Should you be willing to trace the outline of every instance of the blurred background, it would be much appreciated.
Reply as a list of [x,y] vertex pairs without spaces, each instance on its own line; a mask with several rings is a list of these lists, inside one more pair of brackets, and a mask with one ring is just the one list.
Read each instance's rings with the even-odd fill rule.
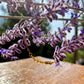
[[[31,42],[32,46],[31,44],[30,49],[34,56],[41,56],[49,58],[53,58],[53,56],[54,48],[53,48],[49,45],[47,44],[44,46],[41,45],[40,47],[36,47],[34,43],[33,45],[33,43],[31,40],[32,44]],[[68,54],[66,52],[67,58],[64,60],[63,61],[71,62],[72,63],[76,63],[84,65],[84,48],[82,48],[77,51],[74,52],[76,53]],[[55,20],[51,23],[47,22],[49,21],[43,22],[45,23],[41,26],[42,30],[46,32],[46,34],[49,30],[51,34],[54,34],[54,31],[57,30],[58,27],[62,28],[64,26],[63,23],[65,22],[61,21],[55,21]],[[19,20],[12,19],[0,18],[0,35],[2,35],[3,31],[4,33],[6,29],[12,29],[15,23],[17,23]],[[14,12],[16,13],[11,13],[10,15],[8,14],[6,5],[7,5],[6,3],[2,2],[0,5],[0,15],[9,16],[18,16],[18,13]],[[77,35],[76,36],[80,33],[80,29],[84,28],[84,23],[78,23],[78,25],[75,29],[73,26],[71,33],[69,35],[67,32],[67,39],[71,39],[72,34],[73,35]],[[21,59],[28,58],[28,53],[25,49],[24,51],[23,49],[22,54],[19,55],[15,54]],[[0,45],[0,50],[1,48],[1,47],[6,48],[7,48],[12,45],[12,44],[18,40],[17,38],[15,41],[11,41],[10,43],[7,43],[3,46]],[[18,10],[26,16],[29,16],[25,13],[27,12],[23,9],[25,8],[19,8]],[[1,56],[0,58],[0,62],[6,62],[11,60],[8,59],[3,59]],[[66,13],[66,17],[63,18],[71,18],[70,17],[70,13],[71,13],[70,11],[67,15]],[[61,42],[58,44],[57,45],[61,46]],[[81,19],[84,19],[84,16],[82,16]],[[74,0],[77,2],[80,0]],[[61,18],[62,18],[64,17],[58,16]],[[31,36],[30,39],[32,40]],[[31,15],[32,14],[28,15],[31,16]]]

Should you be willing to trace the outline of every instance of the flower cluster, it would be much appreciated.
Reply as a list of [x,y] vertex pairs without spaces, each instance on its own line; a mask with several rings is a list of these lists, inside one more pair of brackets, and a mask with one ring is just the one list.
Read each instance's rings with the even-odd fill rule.
[[2,48],[0,51],[2,57],[6,59],[7,58],[11,58],[11,62],[13,60],[20,59],[16,56],[12,56],[15,55],[14,51],[13,50],[5,49]]
[[[7,6],[8,10],[9,13],[17,11],[18,7],[23,7],[23,5],[29,16],[31,13],[32,18],[25,20],[19,24],[15,24],[12,30],[8,30],[8,28],[5,33],[2,34],[2,36],[0,36],[0,45],[5,45],[7,41],[8,42],[12,42],[10,41],[17,39],[15,38],[19,38],[19,40],[15,43],[12,45],[7,48],[9,49],[3,49],[3,47],[0,51],[2,57],[5,58],[11,58],[11,60],[14,60],[19,58],[16,56],[14,56],[16,52],[17,53],[19,54],[23,51],[20,50],[23,49],[23,50],[31,46],[31,43],[29,37],[32,36],[32,42],[36,44],[36,46],[45,45],[45,43],[47,43],[51,45],[51,46],[55,48],[55,50],[53,56],[55,58],[56,66],[60,64],[59,61],[65,59],[66,57],[65,52],[70,54],[81,47],[84,47],[84,28],[82,29],[80,35],[79,33],[78,37],[72,36],[72,39],[70,40],[63,39],[66,38],[67,32],[66,34],[66,30],[69,34],[70,33],[72,29],[70,26],[76,26],[77,26],[77,20],[80,16],[80,11],[84,12],[83,8],[82,7],[79,3],[74,2],[72,3],[68,0],[48,0],[50,1],[46,4],[45,5],[44,0],[41,0],[41,3],[35,3],[35,1],[33,0],[4,0],[0,0],[0,4],[2,2],[7,2]],[[49,31],[46,35],[45,32],[41,30],[41,26],[39,24],[40,21],[46,19],[50,21],[51,23],[54,20],[58,20],[60,14],[63,18],[65,15],[65,14],[69,12],[69,8],[70,9],[72,10],[71,14],[70,23],[72,25],[68,26],[69,25],[66,25],[68,22],[68,20],[66,20],[65,26],[66,27],[60,28],[58,26],[57,30],[58,29],[52,36],[50,33]],[[57,44],[57,46],[55,45],[59,42],[62,42],[61,47],[61,49]],[[19,49],[20,48],[22,49]]]
[[57,63],[59,63],[59,60],[62,59],[66,58],[66,55],[63,53],[65,52],[70,54],[74,52],[74,51],[80,49],[78,48],[83,48],[84,46],[84,29],[82,29],[80,34],[79,35],[77,39],[76,38],[74,35],[71,40],[63,41],[61,47],[63,47],[59,49],[59,46],[56,46],[54,54],[54,57]]

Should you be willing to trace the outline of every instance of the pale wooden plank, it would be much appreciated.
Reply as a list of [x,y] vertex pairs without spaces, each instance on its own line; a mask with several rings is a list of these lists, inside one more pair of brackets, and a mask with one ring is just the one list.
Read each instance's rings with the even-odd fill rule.
[[[34,62],[33,59],[29,58],[29,59],[20,60],[12,62],[0,63],[0,84],[84,84],[84,66],[72,64],[63,62],[61,62],[62,67],[55,67],[55,64],[49,65],[45,65],[39,64]],[[48,60],[48,59],[40,57],[39,58],[43,60]]]

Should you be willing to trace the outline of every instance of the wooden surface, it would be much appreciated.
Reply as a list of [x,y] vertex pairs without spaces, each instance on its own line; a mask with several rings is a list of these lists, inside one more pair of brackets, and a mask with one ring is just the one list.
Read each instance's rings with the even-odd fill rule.
[[[61,62],[62,66],[63,67],[55,67],[55,64],[49,65],[45,65],[39,64],[34,62],[33,59],[29,58],[29,59],[20,60],[11,62],[1,63],[0,64],[0,84],[84,84],[84,66],[78,65],[67,63]],[[40,57],[39,58],[43,60],[48,60],[48,59]]]

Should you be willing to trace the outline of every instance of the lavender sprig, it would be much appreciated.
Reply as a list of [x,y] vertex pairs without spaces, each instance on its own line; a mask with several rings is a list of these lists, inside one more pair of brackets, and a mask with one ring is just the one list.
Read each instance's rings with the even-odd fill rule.
[[[22,2],[18,2],[18,0],[4,0],[0,0],[0,4],[3,1],[3,2],[7,2],[7,6],[8,10],[9,13],[17,11],[18,13],[18,7],[20,7],[24,5],[24,7],[28,14],[32,13],[31,14],[33,18],[30,19],[29,18],[25,18],[25,19],[29,19],[28,20],[23,21],[21,24],[15,24],[12,30],[8,30],[8,28],[5,33],[4,32],[0,38],[0,44],[5,46],[6,42],[12,42],[10,41],[17,39],[15,38],[19,38],[19,40],[14,44],[8,47],[10,48],[6,49],[3,49],[3,48],[0,50],[1,54],[2,57],[7,58],[11,58],[11,60],[19,59],[15,56],[14,57],[15,53],[21,54],[19,53],[23,52],[20,50],[23,49],[27,48],[29,55],[31,54],[29,50],[28,47],[32,45],[31,44],[29,37],[32,36],[33,40],[32,41],[37,45],[35,46],[45,45],[47,43],[51,45],[53,47],[55,47],[55,51],[53,56],[54,56],[56,64],[57,67],[60,64],[59,61],[65,59],[66,57],[65,52],[69,53],[69,54],[73,53],[73,52],[81,47],[83,48],[84,46],[84,29],[81,30],[81,32],[77,38],[74,36],[73,35],[71,40],[62,39],[65,38],[66,38],[67,33],[66,32],[67,30],[69,34],[73,28],[66,26],[62,28],[62,29],[58,27],[58,31],[55,31],[55,32],[52,36],[49,31],[46,35],[45,32],[41,30],[40,24],[41,20],[44,20],[45,18],[51,22],[54,20],[58,20],[59,18],[58,14],[59,16],[60,14],[63,18],[65,15],[65,14],[69,12],[69,9],[72,9],[71,18],[69,19],[70,21],[71,26],[77,26],[77,18],[81,16],[77,14],[80,11],[84,12],[83,8],[81,7],[79,3],[73,2],[72,4],[69,0],[63,1],[65,0],[49,0],[48,4],[44,4],[43,2],[45,2],[42,0],[41,2],[43,3],[35,3],[34,0],[29,1],[27,0],[22,0],[24,1]],[[21,16],[21,22],[24,18],[24,16],[24,15],[19,12],[19,13]],[[58,45],[56,46],[57,42],[58,43],[61,42],[62,42],[61,49]],[[50,63],[52,64],[52,62],[43,62],[41,60],[41,63],[49,64]],[[35,61],[35,59],[32,55],[29,57],[32,57]],[[67,24],[68,20],[64,19],[66,20],[66,23],[64,24]],[[20,47],[21,49],[18,48]],[[42,12],[39,12],[40,11]]]

